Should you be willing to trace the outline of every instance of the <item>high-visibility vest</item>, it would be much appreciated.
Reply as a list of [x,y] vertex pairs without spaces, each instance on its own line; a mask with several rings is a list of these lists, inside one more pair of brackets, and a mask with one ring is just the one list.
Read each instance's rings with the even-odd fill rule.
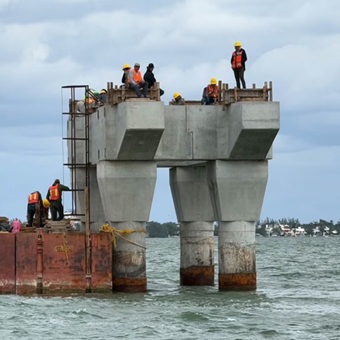
[[217,85],[213,86],[212,85],[208,85],[207,88],[206,92],[208,96],[215,98],[217,98],[218,97],[218,93],[219,89]]
[[242,51],[244,50],[240,49],[242,50],[236,51],[233,52],[233,56],[232,69],[235,69],[242,68]]
[[35,193],[31,193],[28,197],[28,204],[34,204],[39,202],[39,196],[38,192],[33,192]]
[[142,82],[142,78],[141,73],[139,70],[137,72],[134,68],[133,70],[133,78],[134,82],[138,83]]
[[59,184],[57,184],[55,185],[50,187],[49,190],[50,194],[50,198],[49,198],[51,201],[55,201],[59,199],[60,199],[61,195],[61,194],[58,188],[59,188]]

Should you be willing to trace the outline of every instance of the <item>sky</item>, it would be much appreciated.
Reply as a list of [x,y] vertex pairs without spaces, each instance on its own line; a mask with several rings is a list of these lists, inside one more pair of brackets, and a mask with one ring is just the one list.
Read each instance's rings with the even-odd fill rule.
[[[255,84],[261,88],[266,81],[273,81],[273,100],[280,102],[280,131],[273,145],[273,159],[269,161],[269,177],[260,219],[297,218],[302,224],[322,219],[340,221],[340,141],[339,137],[340,123],[339,101],[340,93],[340,0],[287,0],[279,2],[272,0],[182,0],[115,1],[102,0],[0,0],[0,74],[1,78],[0,127],[0,185],[1,191],[0,216],[26,220],[27,195],[38,189],[44,196],[55,178],[60,178],[64,184],[69,185],[69,171],[65,166],[67,151],[62,140],[65,133],[62,86],[84,84],[96,89],[105,88],[108,81],[120,85],[122,64],[140,62],[142,71],[150,61],[155,64],[155,75],[165,93],[162,99],[167,105],[176,90],[187,99],[199,100],[204,87],[213,76],[232,87],[236,84],[229,64],[234,42],[240,41],[248,56],[245,77],[248,86]],[[159,169],[150,219],[161,223],[177,221],[169,185],[168,169]],[[64,193],[65,210],[70,209],[70,193]]]

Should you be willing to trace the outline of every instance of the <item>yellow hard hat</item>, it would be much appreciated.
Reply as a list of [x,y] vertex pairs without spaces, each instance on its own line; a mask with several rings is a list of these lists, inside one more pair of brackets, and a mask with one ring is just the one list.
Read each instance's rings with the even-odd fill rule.
[[236,41],[234,45],[234,47],[241,47],[241,42],[240,41]]
[[129,68],[130,70],[131,66],[128,64],[124,64],[122,69],[124,70],[125,69]]
[[48,199],[44,198],[46,199],[43,199],[43,205],[45,208],[49,208],[50,207],[50,203]]
[[175,99],[180,96],[182,95],[178,92],[175,92],[173,95],[174,100]]
[[217,82],[217,79],[215,78],[211,78],[210,83],[210,84],[214,85],[215,84],[216,86]]

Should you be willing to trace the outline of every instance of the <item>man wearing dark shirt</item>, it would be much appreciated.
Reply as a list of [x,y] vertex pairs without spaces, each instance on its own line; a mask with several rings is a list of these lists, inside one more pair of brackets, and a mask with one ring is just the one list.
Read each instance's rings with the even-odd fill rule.
[[[156,81],[155,77],[153,73],[154,65],[153,63],[149,63],[148,67],[147,65],[147,70],[144,75],[144,81],[146,81],[147,82],[149,86],[148,86],[149,88],[153,86]],[[160,90],[160,95],[161,97],[164,93],[164,92],[161,88]]]

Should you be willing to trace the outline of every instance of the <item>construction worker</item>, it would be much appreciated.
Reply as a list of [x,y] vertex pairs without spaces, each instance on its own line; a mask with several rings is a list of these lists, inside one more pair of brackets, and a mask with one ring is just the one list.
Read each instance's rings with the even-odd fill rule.
[[184,97],[183,99],[181,95],[179,92],[175,92],[173,95],[173,98],[171,102],[169,103],[172,105],[184,105],[185,103]]
[[240,81],[242,82],[242,86],[245,90],[246,86],[246,83],[244,77],[245,67],[245,63],[247,60],[247,56],[245,50],[241,48],[241,43],[237,40],[234,45],[235,49],[236,50],[232,53],[231,62],[231,66],[234,72],[235,80],[236,80],[237,88],[241,88],[240,85]]
[[[148,84],[148,88],[151,88],[154,84],[156,81],[153,71],[154,69],[154,65],[153,63],[149,63],[149,66],[148,64],[147,69],[143,77],[143,78]],[[160,90],[160,95],[161,97],[164,93],[164,92],[161,88]]]
[[95,112],[97,105],[98,107],[99,96],[100,96],[99,92],[93,89],[90,89],[86,92],[85,96],[83,100],[79,100],[76,105],[76,111],[79,113],[85,113],[86,109],[91,113],[91,112]]
[[107,91],[106,89],[102,89],[100,92],[99,97],[100,105],[104,105],[107,101]]
[[131,69],[131,66],[128,64],[124,64],[122,68],[123,71],[122,80],[121,80],[124,85],[123,86],[125,85],[126,88],[130,87],[129,86],[128,79],[128,75]]
[[47,218],[48,220],[48,213],[50,205],[50,204],[49,200],[45,198],[42,203],[43,204],[42,213],[42,217],[41,215],[42,220],[42,224],[45,225],[46,223]]
[[148,84],[147,82],[143,80],[140,70],[140,64],[136,62],[133,69],[129,71],[128,76],[128,80],[129,88],[133,90],[136,94],[138,98],[142,98],[141,97],[140,89],[142,89],[144,98],[146,98],[147,94]]
[[46,198],[50,203],[50,207],[51,215],[53,221],[58,221],[63,219],[64,217],[64,208],[62,204],[62,192],[65,191],[69,191],[70,189],[69,187],[61,184],[59,179],[56,179],[50,187],[47,193]]
[[204,88],[204,89],[201,103],[204,105],[211,105],[211,104],[215,105],[218,100],[219,88],[217,84],[217,79],[215,78],[211,78],[210,82],[211,83]]
[[28,195],[27,213],[27,217],[28,227],[32,227],[33,225],[33,220],[35,215],[37,221],[37,218],[39,222],[38,225],[40,228],[42,225],[41,221],[42,201],[42,197],[39,191],[35,191]]

